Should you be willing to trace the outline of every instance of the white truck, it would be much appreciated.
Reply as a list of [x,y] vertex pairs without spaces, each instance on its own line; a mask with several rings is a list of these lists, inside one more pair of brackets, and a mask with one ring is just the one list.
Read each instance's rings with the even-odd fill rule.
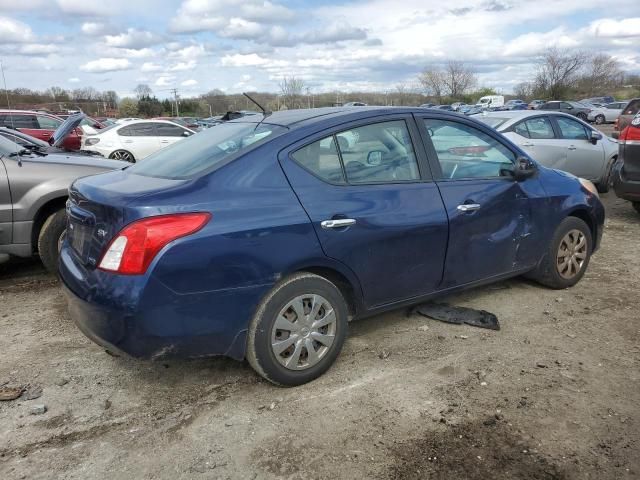
[[476,105],[478,107],[484,109],[499,107],[505,106],[504,96],[498,95],[490,95],[481,97]]

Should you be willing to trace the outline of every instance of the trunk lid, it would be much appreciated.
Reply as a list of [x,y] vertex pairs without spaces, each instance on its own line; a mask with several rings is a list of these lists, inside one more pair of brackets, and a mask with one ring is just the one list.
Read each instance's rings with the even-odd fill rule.
[[185,183],[186,181],[134,175],[122,170],[77,179],[69,188],[69,199],[67,203],[67,212],[68,220],[67,237],[69,244],[80,261],[88,267],[95,267],[100,259],[104,250],[117,233],[127,224],[143,216],[166,213],[152,207],[133,206],[134,200],[161,192],[165,192]]

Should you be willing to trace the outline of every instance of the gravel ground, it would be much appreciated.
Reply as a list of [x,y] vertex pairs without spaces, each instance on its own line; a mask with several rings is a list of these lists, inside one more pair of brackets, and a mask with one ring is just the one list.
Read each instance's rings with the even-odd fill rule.
[[[352,323],[345,347],[335,366],[319,380],[298,388],[280,389],[260,380],[246,364],[224,359],[190,361],[148,362],[112,357],[84,337],[70,321],[57,281],[33,261],[0,265],[0,385],[28,387],[27,395],[39,398],[0,402],[0,478],[128,479],[132,478],[311,479],[424,479],[628,479],[640,477],[639,290],[640,284],[640,218],[629,204],[605,194],[608,221],[601,250],[595,255],[584,279],[571,290],[551,291],[519,278],[445,298],[450,303],[492,311],[501,319],[501,331],[445,324],[399,311]],[[44,404],[46,413],[31,413]]]

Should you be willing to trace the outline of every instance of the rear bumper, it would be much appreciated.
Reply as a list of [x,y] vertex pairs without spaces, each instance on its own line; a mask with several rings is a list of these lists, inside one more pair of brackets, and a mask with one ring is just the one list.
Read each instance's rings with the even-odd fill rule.
[[122,276],[96,270],[87,270],[76,261],[74,253],[65,245],[61,251],[60,264],[60,274],[71,318],[78,327],[89,339],[111,351],[126,354],[136,358],[151,359],[170,357],[188,358],[221,355],[240,360],[244,358],[246,346],[246,330],[259,300],[271,286],[267,285],[189,294],[178,294],[151,276]]
[[616,195],[620,198],[635,202],[640,202],[640,180],[632,180],[627,178],[623,168],[623,164],[619,163],[615,168],[613,174],[613,184]]

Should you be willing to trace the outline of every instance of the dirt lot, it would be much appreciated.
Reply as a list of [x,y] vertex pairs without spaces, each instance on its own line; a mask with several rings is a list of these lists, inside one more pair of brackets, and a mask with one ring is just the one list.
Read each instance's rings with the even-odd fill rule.
[[[608,218],[604,241],[582,282],[569,291],[551,291],[519,278],[445,299],[451,303],[485,309],[497,314],[503,327],[499,332],[444,324],[400,311],[352,323],[350,336],[336,365],[323,378],[300,388],[280,389],[260,380],[247,365],[224,359],[154,363],[112,357],[84,337],[70,321],[57,282],[34,261],[0,265],[0,385],[27,385],[37,399],[0,402],[0,478],[62,478],[69,479],[130,478],[333,479],[337,478],[538,479],[627,479],[640,477],[640,379],[639,360],[640,218],[629,205],[610,194],[605,196]],[[30,414],[35,405],[47,405],[45,414]]]

